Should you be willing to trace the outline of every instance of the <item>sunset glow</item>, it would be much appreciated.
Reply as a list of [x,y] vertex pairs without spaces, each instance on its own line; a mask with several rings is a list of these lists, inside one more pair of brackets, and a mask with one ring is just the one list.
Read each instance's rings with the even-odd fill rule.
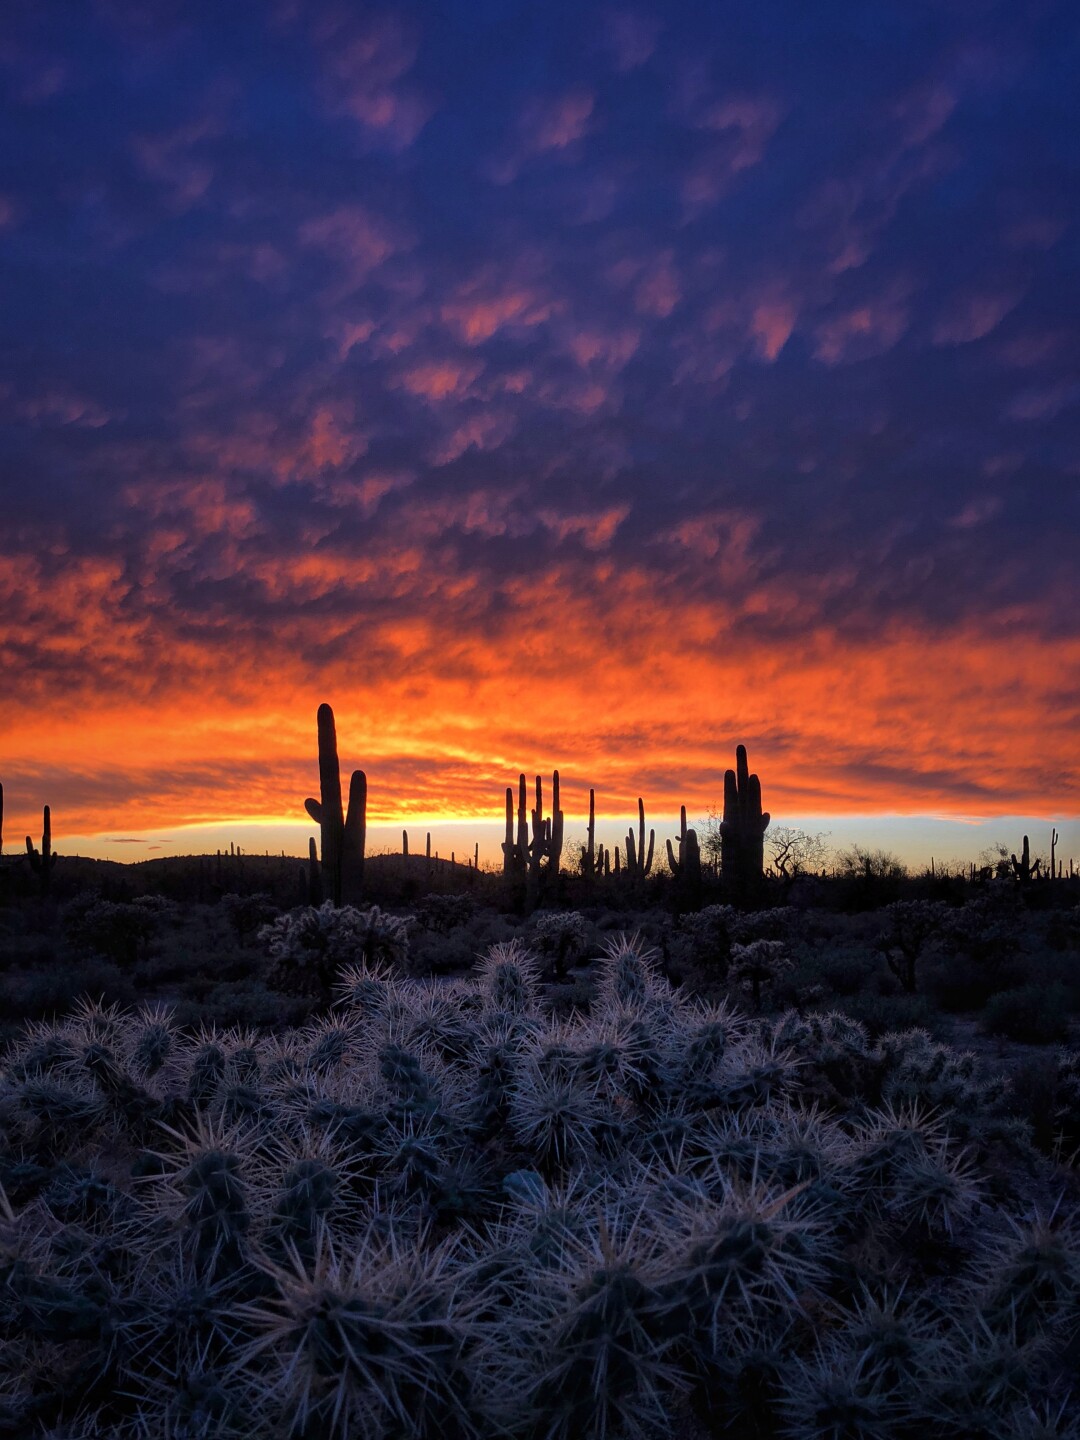
[[781,3],[722,16],[699,8],[542,7],[518,25],[468,6],[344,7],[74,6],[61,26],[25,5],[0,17],[6,139],[0,171],[0,430],[0,757],[6,849],[37,825],[48,801],[57,831],[105,850],[107,836],[296,821],[315,785],[315,707],[334,704],[343,766],[366,769],[373,826],[499,819],[506,784],[559,767],[567,812],[630,815],[640,794],[658,817],[715,806],[737,742],[746,743],[774,817],[813,815],[879,815],[1080,817],[1080,226],[1080,126],[1067,125],[1080,46],[1069,6],[993,7],[981,18],[919,6],[860,10]]

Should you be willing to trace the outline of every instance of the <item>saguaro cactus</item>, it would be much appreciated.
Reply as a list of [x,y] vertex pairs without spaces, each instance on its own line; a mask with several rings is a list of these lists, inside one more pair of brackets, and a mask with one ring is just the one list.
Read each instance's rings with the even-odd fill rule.
[[700,849],[696,830],[687,826],[686,807],[682,806],[680,812],[679,858],[676,859],[671,840],[666,842],[669,867],[674,878],[683,905],[687,908],[695,908],[700,905],[702,880]]
[[558,770],[554,770],[552,780],[552,815],[544,819],[542,781],[538,774],[535,778],[536,805],[532,813],[532,839],[529,846],[529,898],[534,905],[537,901],[542,889],[551,887],[558,875],[563,845],[563,812],[560,806],[560,779]]
[[736,747],[737,769],[725,772],[723,818],[720,826],[722,874],[725,888],[734,900],[742,901],[751,897],[760,884],[764,868],[764,835],[770,820],[769,812],[763,812],[759,777],[749,772],[746,747],[740,744]]
[[1026,885],[1038,874],[1041,867],[1041,860],[1037,858],[1033,865],[1030,858],[1029,836],[1023,835],[1022,853],[1020,860],[1013,852],[1010,857],[1015,877],[1020,884]]
[[638,797],[638,841],[636,845],[632,828],[628,831],[626,839],[626,874],[632,884],[643,883],[645,878],[651,873],[654,852],[655,830],[650,828],[647,853],[645,843],[645,817],[643,799]]
[[512,787],[507,787],[505,801],[505,837],[502,845],[504,877],[513,885],[519,886],[524,882],[526,902],[530,909],[535,906],[543,890],[550,886],[558,874],[563,844],[563,813],[560,807],[560,785],[558,770],[553,772],[553,814],[549,817],[544,817],[542,779],[538,774],[535,779],[536,804],[531,813],[532,837],[530,841],[525,774],[519,775],[516,835],[514,824],[514,800]]
[[358,903],[362,895],[366,834],[367,780],[362,770],[352,772],[347,810],[343,816],[340,776],[334,714],[330,705],[323,703],[319,708],[317,716],[321,796],[319,800],[307,799],[304,804],[307,812],[321,827],[321,862],[324,892],[335,905]]
[[42,843],[40,853],[34,846],[31,838],[28,834],[25,839],[26,849],[32,870],[40,876],[41,890],[43,895],[47,895],[50,888],[51,876],[57,857],[53,854],[51,844],[51,810],[49,804],[43,807],[43,828]]
[[524,881],[528,867],[528,820],[526,778],[523,772],[519,775],[518,798],[515,835],[514,791],[509,785],[506,789],[505,806],[505,836],[503,844],[503,872],[508,881],[520,883]]
[[598,872],[598,858],[595,846],[595,790],[590,787],[589,798],[589,817],[587,831],[587,843],[581,847],[581,873],[588,889],[597,873],[602,873],[602,854],[599,858],[600,869]]

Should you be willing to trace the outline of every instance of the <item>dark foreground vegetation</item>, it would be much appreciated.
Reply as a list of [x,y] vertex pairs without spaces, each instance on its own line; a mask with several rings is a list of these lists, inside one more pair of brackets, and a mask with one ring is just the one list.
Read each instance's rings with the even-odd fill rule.
[[46,807],[40,843],[0,865],[0,1436],[196,1440],[446,1440],[736,1436],[748,1440],[1078,1440],[1080,1424],[1080,878],[1023,850],[984,868],[911,877],[888,856],[853,852],[819,875],[820,846],[775,830],[766,870],[761,789],[741,747],[712,833],[682,825],[662,864],[644,813],[614,853],[596,843],[593,798],[586,841],[567,866],[557,772],[549,792],[507,789],[502,871],[430,855],[366,856],[366,776],[354,771],[343,806],[332,711],[319,709],[320,796],[306,805],[321,834],[307,861],[230,854],[123,866],[55,857]]
[[705,874],[699,909],[682,909],[676,876],[561,877],[538,909],[517,903],[503,876],[423,857],[368,856],[361,905],[301,905],[297,861],[235,855],[124,866],[66,860],[43,897],[28,867],[8,868],[0,920],[0,999],[6,1032],[0,1092],[1,1434],[23,1436],[318,1437],[724,1435],[832,1440],[1075,1436],[1079,1360],[1080,898],[1072,883],[903,875],[872,863],[826,879],[766,880],[757,909],[734,909]]

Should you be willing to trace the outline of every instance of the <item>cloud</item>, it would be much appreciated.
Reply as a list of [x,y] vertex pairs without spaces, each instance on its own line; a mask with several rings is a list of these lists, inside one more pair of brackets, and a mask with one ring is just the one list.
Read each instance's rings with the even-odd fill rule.
[[575,88],[556,95],[532,96],[524,105],[517,120],[515,138],[489,166],[489,175],[499,186],[513,183],[529,161],[546,156],[574,156],[594,124],[595,97],[589,89]]
[[971,343],[991,333],[1016,306],[1020,297],[1016,292],[976,292],[960,295],[952,300],[934,326],[933,341],[937,345]]
[[610,52],[615,69],[619,74],[627,75],[645,65],[654,54],[662,26],[661,22],[654,17],[636,11],[620,9],[609,11],[603,20],[604,42]]
[[343,9],[333,9],[315,17],[313,40],[322,65],[321,93],[331,109],[355,122],[368,145],[399,153],[413,145],[434,113],[435,105],[421,87],[407,78],[415,65],[419,48],[418,32],[399,16],[391,12],[352,14]]
[[[0,709],[8,806],[30,818],[46,797],[69,834],[147,835],[160,825],[294,814],[312,783],[314,709],[335,703],[345,760],[369,770],[374,814],[497,812],[507,777],[557,764],[580,798],[595,781],[609,806],[714,802],[735,742],[749,742],[778,813],[786,806],[956,811],[1080,804],[1076,764],[1078,343],[1069,319],[1080,303],[1061,126],[1061,62],[1026,12],[975,21],[960,7],[888,32],[863,26],[840,47],[818,9],[789,1],[739,18],[687,3],[534,13],[511,48],[496,10],[285,1],[266,8],[92,6],[64,33],[26,9],[0,112],[19,139],[1,201],[0,364]],[[63,87],[30,106],[18,87],[46,62],[63,67]]]
[[909,287],[904,283],[894,283],[881,293],[867,297],[864,301],[829,316],[816,327],[814,356],[824,364],[832,366],[870,358],[885,353],[896,345],[908,329],[910,313],[908,301]]

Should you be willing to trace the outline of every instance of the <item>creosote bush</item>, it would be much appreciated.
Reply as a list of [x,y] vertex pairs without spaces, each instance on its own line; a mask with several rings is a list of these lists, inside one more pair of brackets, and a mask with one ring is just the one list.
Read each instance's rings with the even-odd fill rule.
[[[1032,1436],[1060,1431],[1080,1319],[1080,1236],[1075,1221],[1075,1177],[1033,1146],[1006,1079],[917,1029],[874,1037],[837,1010],[768,1017],[694,999],[669,984],[640,935],[613,934],[604,945],[591,1004],[557,1016],[541,984],[542,960],[522,938],[492,944],[466,979],[421,981],[399,972],[401,927],[375,912],[302,910],[270,927],[281,963],[312,969],[333,1004],[309,1023],[263,1035],[245,1027],[185,1027],[161,1004],[130,1011],[85,1001],[63,1019],[29,1025],[7,1051],[0,1074],[0,1323],[3,1423],[12,1435],[276,1437],[286,1440],[638,1437],[677,1432],[689,1408],[712,1432],[761,1437]],[[1080,1060],[1065,1050],[1047,1061],[1044,1104],[1060,1155],[1079,1135]],[[787,955],[783,916],[733,938],[732,979],[779,974]]]

